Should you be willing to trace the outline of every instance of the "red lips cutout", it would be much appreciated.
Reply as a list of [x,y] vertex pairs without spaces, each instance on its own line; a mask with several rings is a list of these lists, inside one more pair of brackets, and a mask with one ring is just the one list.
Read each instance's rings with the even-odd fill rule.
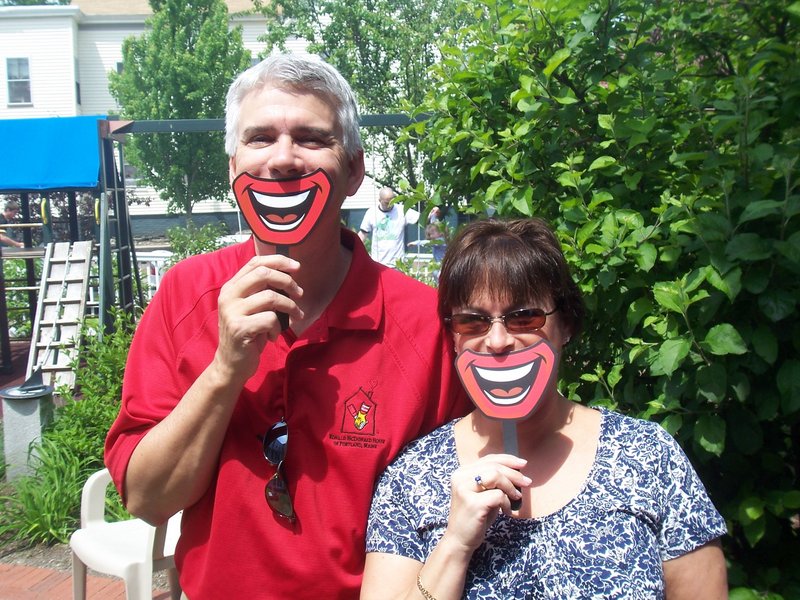
[[534,345],[506,354],[481,353],[470,350],[465,350],[459,354],[456,360],[457,372],[467,393],[478,409],[488,417],[497,419],[518,420],[526,419],[535,411],[557,370],[558,353],[546,340],[542,339]]
[[311,173],[298,178],[286,179],[266,179],[243,173],[236,177],[232,184],[234,194],[241,211],[254,234],[262,242],[279,246],[286,246],[298,244],[306,238],[317,223],[328,200],[332,197],[333,185],[331,178],[324,170],[319,169]]

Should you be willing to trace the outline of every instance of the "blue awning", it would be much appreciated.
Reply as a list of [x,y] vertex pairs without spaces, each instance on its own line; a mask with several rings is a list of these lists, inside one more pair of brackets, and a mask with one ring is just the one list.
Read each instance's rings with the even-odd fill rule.
[[0,160],[0,193],[67,190],[72,191],[97,189],[100,179],[100,142],[97,121],[106,120],[106,116],[85,116],[56,118],[0,120],[0,138],[3,150]]

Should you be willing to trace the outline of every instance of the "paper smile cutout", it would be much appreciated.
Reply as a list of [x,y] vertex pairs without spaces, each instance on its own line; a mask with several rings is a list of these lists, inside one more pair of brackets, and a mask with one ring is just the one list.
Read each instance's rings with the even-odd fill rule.
[[534,412],[556,372],[558,354],[548,342],[544,339],[531,346],[505,354],[480,353],[465,349],[456,359],[457,372],[468,395],[479,410],[488,417],[497,419],[520,420],[527,418]]
[[266,179],[257,177],[245,172],[236,177],[232,184],[234,195],[243,214],[254,235],[262,242],[275,245],[297,245],[306,238],[318,221],[328,200],[332,197],[333,185],[331,178],[325,171],[319,169],[311,173],[298,178],[286,179]]

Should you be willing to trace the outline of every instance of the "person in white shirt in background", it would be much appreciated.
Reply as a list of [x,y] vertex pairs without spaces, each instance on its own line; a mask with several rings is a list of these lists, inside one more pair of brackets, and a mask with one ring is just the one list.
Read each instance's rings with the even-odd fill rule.
[[362,241],[366,242],[367,238],[371,235],[371,257],[376,261],[393,268],[398,260],[405,256],[405,228],[407,224],[416,224],[420,215],[416,210],[411,209],[404,211],[402,205],[397,205],[392,203],[395,197],[394,191],[390,187],[385,187],[380,190],[378,198],[378,205],[369,208],[362,221],[358,234]]

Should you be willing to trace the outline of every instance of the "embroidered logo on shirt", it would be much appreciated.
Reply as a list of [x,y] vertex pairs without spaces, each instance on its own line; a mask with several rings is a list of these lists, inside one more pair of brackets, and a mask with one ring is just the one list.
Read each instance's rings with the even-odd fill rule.
[[372,392],[367,392],[361,387],[345,400],[341,409],[342,413],[341,429],[339,434],[331,434],[334,445],[363,448],[375,448],[384,444],[386,440],[375,437],[377,417],[379,407],[372,397]]

